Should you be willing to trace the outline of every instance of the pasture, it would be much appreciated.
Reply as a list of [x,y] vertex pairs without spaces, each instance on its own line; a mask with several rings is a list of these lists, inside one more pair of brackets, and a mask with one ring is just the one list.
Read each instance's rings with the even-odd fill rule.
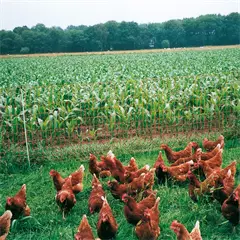
[[[153,165],[158,155],[158,145],[164,141],[161,139],[155,140],[154,146],[149,142],[142,142],[141,149],[128,143],[124,144],[106,144],[99,148],[86,148],[83,156],[83,152],[80,158],[81,151],[74,148],[64,149],[58,149],[58,158],[51,156],[55,153],[45,152],[46,161],[40,164],[34,164],[30,170],[22,170],[21,166],[10,169],[8,174],[1,174],[0,203],[0,215],[4,210],[5,198],[14,193],[20,188],[23,183],[27,183],[27,201],[32,210],[31,217],[19,220],[15,222],[8,237],[9,240],[32,239],[36,239],[43,240],[52,239],[56,240],[61,239],[72,240],[83,214],[87,214],[89,222],[96,238],[96,225],[98,218],[98,213],[90,215],[87,205],[90,192],[92,175],[88,171],[88,157],[87,152],[95,152],[98,157],[101,154],[106,154],[106,150],[111,148],[118,158],[126,165],[131,157],[133,156],[141,167],[146,164]],[[154,188],[157,192],[157,196],[160,196],[160,225],[161,233],[159,239],[176,239],[175,235],[169,228],[172,221],[176,219],[184,224],[190,231],[198,219],[200,222],[200,226],[203,239],[210,240],[218,239],[225,240],[237,240],[239,237],[239,225],[233,234],[231,226],[222,215],[220,205],[217,201],[213,201],[206,197],[200,198],[199,203],[194,203],[188,195],[188,181],[185,183],[179,183],[170,181],[163,185],[158,185],[155,182]],[[82,163],[86,167],[84,179],[84,187],[83,191],[77,195],[77,203],[68,215],[65,221],[62,218],[62,214],[59,210],[54,198],[56,193],[51,179],[48,172],[52,169],[57,169],[64,177],[76,170]],[[107,179],[101,181],[119,227],[116,240],[131,239],[137,239],[134,230],[134,226],[127,223],[123,213],[123,208],[124,204],[118,200],[113,198],[107,186]],[[238,161],[236,180],[236,185],[239,184],[240,173],[239,163],[240,147],[232,146],[231,141],[228,141],[225,148],[223,158],[223,168],[234,160]],[[182,149],[186,142],[183,140],[179,142],[171,141],[170,144],[177,150]],[[193,139],[198,141],[201,139],[191,138]],[[143,151],[144,143],[146,149]],[[164,160],[167,160],[164,154]]]

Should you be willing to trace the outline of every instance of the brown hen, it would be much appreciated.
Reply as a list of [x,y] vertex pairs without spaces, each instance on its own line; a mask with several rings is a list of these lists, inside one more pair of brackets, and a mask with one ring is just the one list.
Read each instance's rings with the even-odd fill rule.
[[171,166],[177,166],[184,163],[188,162],[192,160],[192,161],[197,162],[200,158],[201,160],[201,156],[202,152],[201,148],[198,148],[194,154],[188,157],[180,158],[169,166],[173,167]]
[[151,189],[151,191],[154,184],[154,178],[156,169],[154,168],[152,168],[151,170],[144,175],[144,189]]
[[240,218],[240,183],[230,196],[226,199],[222,205],[222,208],[221,208],[223,216],[232,224],[233,228],[234,231],[236,226],[239,224]]
[[99,162],[97,161],[97,157],[95,155],[91,154],[90,153],[89,162],[89,172],[92,174],[96,174],[97,177],[99,177],[99,173],[103,170],[108,170],[104,161],[103,162],[103,158],[101,162]]
[[53,180],[54,185],[56,190],[59,191],[61,190],[63,183],[64,185],[65,180],[60,174],[60,173],[55,170],[51,170],[49,173]]
[[86,215],[83,215],[81,222],[78,228],[78,231],[75,236],[75,240],[94,240],[93,232],[92,231],[91,227],[88,222],[87,217]]
[[217,154],[213,157],[207,160],[203,161],[204,160],[199,160],[198,162],[194,164],[194,166],[196,169],[200,167],[203,171],[205,176],[207,177],[211,175],[213,171],[222,169],[221,168],[222,162],[222,155],[223,149],[220,149]]
[[188,157],[192,155],[192,150],[193,144],[191,141],[186,147],[185,149],[177,152],[173,151],[167,144],[163,144],[159,147],[165,151],[167,158],[170,164],[171,163],[172,163],[176,161],[180,158]]
[[19,191],[14,197],[8,197],[6,201],[5,209],[8,210],[10,210],[12,213],[12,219],[16,219],[20,217],[21,216],[29,216],[30,214],[30,209],[26,202],[26,184],[24,184]]
[[216,182],[215,187],[213,194],[213,197],[220,202],[221,206],[225,200],[231,195],[234,189],[235,177],[232,172],[230,168],[227,173],[224,177],[220,177]]
[[84,171],[85,169],[83,165],[81,165],[79,169],[70,175],[72,178],[72,189],[74,193],[75,194],[76,194],[82,191],[83,189],[83,183]]
[[12,212],[8,210],[7,211],[6,210],[2,216],[0,216],[0,240],[5,240],[9,232],[11,224]]
[[164,162],[163,164],[162,162],[162,168],[163,172],[169,173],[168,174],[169,176],[174,179],[174,180],[183,182],[184,181],[187,179],[187,174],[189,170],[190,172],[191,166],[193,166],[194,163],[191,159],[191,161],[181,164],[177,166],[169,167],[165,166]]
[[168,176],[166,172],[163,171],[162,166],[164,165],[164,161],[162,157],[162,152],[160,151],[157,159],[154,165],[155,170],[156,168],[155,173],[158,180],[158,184],[165,183],[166,180]]
[[71,176],[67,178],[67,179],[63,185],[61,190],[56,194],[56,201],[61,210],[63,214],[63,219],[65,219],[65,213],[68,213],[74,206],[76,202],[76,199],[72,189],[72,178]]
[[113,162],[114,160],[114,165],[109,168],[111,169],[109,169],[111,173],[111,174],[115,179],[121,183],[124,183],[125,178],[124,173],[125,175],[125,167],[124,169],[123,165],[120,160],[117,159],[114,154],[110,151],[109,151],[106,159],[110,158]]
[[149,208],[145,210],[142,218],[138,223],[135,229],[135,230],[137,237],[141,240],[156,240],[160,234],[159,221],[159,213],[160,215],[159,208],[159,204],[160,198],[158,197],[153,207],[150,210]]
[[233,188],[234,184],[234,176],[236,172],[235,166],[236,162],[233,162],[225,168],[221,170],[217,170],[212,172],[203,182],[200,182],[196,177],[190,170],[188,173],[188,177],[190,181],[189,186],[189,196],[190,196],[192,200],[197,201],[197,196],[199,196],[203,195],[207,193],[213,193],[213,197],[216,197],[217,200],[221,202],[230,194]]
[[136,171],[125,171],[124,178],[125,176],[125,182],[128,182],[129,183],[133,181],[133,179],[139,177],[142,173],[146,173],[148,172],[150,168],[149,165],[147,165],[142,168]]
[[145,173],[142,173],[139,177],[135,178],[134,178],[132,182],[128,184],[128,193],[136,193],[136,194],[144,190],[145,190]]
[[138,170],[138,166],[135,159],[132,157],[130,160],[129,164],[126,166],[124,166],[126,172],[127,171],[134,172]]
[[109,181],[108,180],[108,185],[112,194],[114,198],[119,199],[121,199],[123,194],[126,193],[132,196],[136,196],[137,194],[142,192],[145,190],[144,185],[144,175],[146,174],[141,174],[138,178],[134,178],[132,182],[128,184],[121,184],[116,181],[117,180]]
[[203,143],[202,142],[204,148],[208,151],[210,151],[214,149],[219,143],[222,150],[223,147],[224,149],[224,136],[222,135],[220,135],[216,141],[211,141],[206,138],[204,138]]
[[128,185],[126,184],[121,184],[119,183],[115,180],[111,181],[108,181],[108,187],[109,187],[112,194],[114,198],[118,199],[122,199],[121,198],[123,194],[128,192]]
[[217,145],[212,151],[208,152],[202,152],[201,155],[201,160],[208,160],[212,158],[218,153],[221,148],[221,146],[222,145],[218,144]]
[[199,224],[199,221],[196,222],[195,226],[192,231],[193,232],[189,233],[185,226],[179,222],[175,220],[176,221],[173,221],[170,228],[174,231],[177,236],[177,239],[180,240],[202,240]]
[[101,210],[103,202],[102,197],[102,196],[105,197],[105,193],[102,187],[102,185],[94,173],[92,181],[92,189],[88,202],[88,206],[91,214],[93,214],[93,213]]
[[114,217],[111,209],[106,199],[107,198],[102,197],[103,201],[103,205],[100,211],[97,226],[97,232],[99,237],[104,240],[105,239],[110,239],[114,237],[115,237],[116,234],[118,229],[118,226]]
[[145,209],[153,207],[156,201],[156,197],[155,194],[152,194],[138,203],[135,201],[133,197],[129,196],[126,194],[125,193],[122,197],[122,201],[125,203],[124,210],[124,214],[128,222],[135,225],[140,221],[143,215]]
[[[72,185],[74,194],[76,194],[82,191],[83,187],[83,183],[84,171],[85,169],[83,165],[81,165],[77,171],[76,171],[69,175],[72,177]],[[67,179],[69,177],[65,178],[61,178],[63,177],[55,170],[51,170],[50,172],[50,176],[52,177],[54,185],[57,191],[60,191],[63,185]]]

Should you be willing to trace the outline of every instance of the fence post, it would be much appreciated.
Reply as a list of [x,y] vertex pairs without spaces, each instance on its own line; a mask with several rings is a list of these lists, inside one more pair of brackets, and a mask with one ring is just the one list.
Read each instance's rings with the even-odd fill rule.
[[28,165],[30,168],[30,163],[29,150],[28,145],[27,132],[26,125],[25,112],[24,103],[25,105],[24,101],[22,87],[21,89],[22,105],[23,117],[24,127],[25,137],[26,147],[27,155]]

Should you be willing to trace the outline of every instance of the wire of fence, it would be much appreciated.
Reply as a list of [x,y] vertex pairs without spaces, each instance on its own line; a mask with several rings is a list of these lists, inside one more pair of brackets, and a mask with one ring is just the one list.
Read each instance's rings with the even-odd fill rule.
[[[29,86],[23,89],[18,87],[10,89],[8,95],[3,93],[4,103],[0,110],[1,144],[1,151],[6,153],[6,149],[13,145],[22,148],[26,145],[26,152],[28,161],[30,164],[30,158],[28,148],[38,148],[39,144],[44,147],[65,146],[73,144],[82,144],[96,142],[103,142],[120,139],[129,139],[135,137],[151,138],[169,135],[190,135],[196,132],[202,132],[227,131],[231,134],[238,134],[239,124],[239,91],[234,88],[225,90],[221,93],[218,85],[218,81],[213,80],[218,77],[214,76],[199,75],[201,76],[185,76],[184,78],[195,78],[193,85],[196,84],[199,78],[205,78],[207,82],[212,81],[211,91],[205,93],[204,89],[197,91],[199,86],[193,86],[193,89],[186,89],[186,91],[176,92],[179,90],[174,86],[180,84],[183,77],[175,77],[170,79],[168,87],[173,90],[165,94],[163,88],[153,94],[149,94],[154,86],[147,86],[148,91],[140,85],[136,88],[131,88],[131,81],[125,91],[129,92],[121,93],[113,99],[111,94],[104,96],[104,94],[100,97],[100,93],[89,93],[87,98],[80,98],[82,89],[79,85],[48,86],[47,89],[43,86]],[[141,84],[149,84],[146,79],[142,79]],[[151,79],[150,83],[154,84],[154,79]],[[65,92],[60,92],[63,87]]]

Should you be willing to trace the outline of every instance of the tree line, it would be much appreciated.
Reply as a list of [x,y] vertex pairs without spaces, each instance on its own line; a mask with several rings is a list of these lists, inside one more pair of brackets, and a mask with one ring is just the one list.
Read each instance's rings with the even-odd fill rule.
[[137,49],[190,47],[213,45],[229,45],[240,44],[240,13],[232,13],[226,16],[218,14],[218,15],[213,14],[203,15],[196,18],[186,18],[182,20],[170,20],[166,22],[160,23],[139,24],[135,22],[124,22],[109,21],[103,24],[98,24],[91,26],[79,25],[81,26],[69,26],[65,29],[58,27],[53,27],[49,28],[42,24],[38,24],[30,29],[26,26],[14,28],[12,31],[0,30],[0,54],[34,53],[71,52],[97,51],[120,50],[133,50]]

